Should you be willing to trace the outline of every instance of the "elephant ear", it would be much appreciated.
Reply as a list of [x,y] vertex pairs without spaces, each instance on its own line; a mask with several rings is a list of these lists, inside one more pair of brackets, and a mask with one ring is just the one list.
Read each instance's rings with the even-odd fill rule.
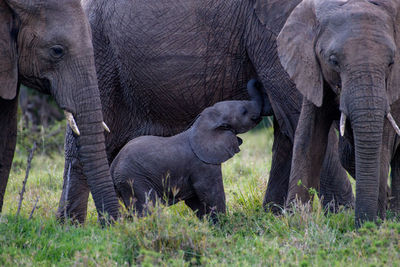
[[282,65],[296,85],[297,89],[310,101],[319,108],[322,104],[323,98],[323,79],[319,64],[314,49],[318,28],[314,2],[313,0],[303,0],[292,12],[281,31],[277,39],[278,52]]
[[189,140],[191,148],[195,155],[202,161],[209,164],[220,164],[233,156],[240,151],[239,146],[239,140],[233,132],[229,130],[229,125],[224,121],[221,113],[213,107],[209,107],[203,111],[189,131]]
[[4,99],[9,100],[14,99],[17,93],[18,74],[17,63],[17,52],[16,35],[13,29],[13,18],[12,13],[10,9],[4,2],[5,1],[0,1],[0,97]]
[[400,74],[399,76],[400,71],[400,5],[398,5],[397,8],[397,13],[396,18],[394,23],[395,31],[395,41],[397,52],[396,50],[394,61],[390,75],[388,79],[388,93],[389,103],[390,105],[400,98]]
[[278,35],[287,18],[292,11],[302,0],[293,0],[289,1],[277,0],[256,0],[253,6],[256,15],[259,21],[266,26],[269,30],[273,31],[277,35]]

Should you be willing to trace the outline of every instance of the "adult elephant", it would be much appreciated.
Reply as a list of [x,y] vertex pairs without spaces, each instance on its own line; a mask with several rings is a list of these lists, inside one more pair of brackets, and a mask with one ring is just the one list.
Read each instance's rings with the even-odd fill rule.
[[[291,160],[292,142],[301,106],[301,96],[298,92],[279,62],[276,49],[276,37],[287,16],[299,1],[286,0],[252,1],[247,0],[175,1],[141,0],[121,1],[94,0],[85,2],[88,16],[92,27],[96,66],[99,79],[100,94],[106,123],[110,126],[111,133],[106,135],[106,144],[109,161],[112,161],[119,151],[129,140],[142,135],[170,136],[186,129],[203,109],[219,101],[231,99],[247,99],[246,84],[252,77],[258,77],[265,87],[275,115],[275,139],[271,174],[264,204],[272,203],[283,205],[286,197]],[[85,218],[87,206],[88,188],[76,155],[75,140],[70,131],[66,135],[66,168],[72,162],[71,177],[72,185],[68,186],[67,180],[64,176],[64,191],[60,202],[59,215],[62,217],[66,199],[68,215],[82,222]],[[340,188],[339,193],[334,196],[337,201],[352,202],[352,192],[344,170],[340,168],[339,158],[330,150],[327,159],[327,165],[333,166],[327,173],[333,173],[334,181],[326,181],[327,191],[334,192],[333,188]],[[332,146],[336,146],[334,136]]]
[[[340,0],[304,0],[292,12],[278,38],[278,49],[282,64],[293,79],[304,98],[294,145],[293,159],[287,204],[298,197],[303,201],[308,201],[308,195],[303,188],[297,186],[298,180],[303,179],[303,184],[310,187],[317,184],[322,162],[321,158],[325,150],[329,128],[333,120],[341,118],[341,134],[347,134],[351,151],[354,147],[354,173],[356,180],[356,201],[355,222],[358,227],[364,220],[375,220],[378,214],[384,219],[386,209],[388,172],[390,162],[395,163],[396,159],[395,131],[400,132],[395,121],[400,119],[398,98],[400,94],[400,56],[398,52],[400,41],[400,0],[352,0],[346,1]],[[347,157],[347,153],[342,160],[350,166],[352,157]],[[398,173],[398,167],[393,169]]]
[[63,1],[55,0],[40,1],[16,0],[0,0],[0,154],[0,212],[3,205],[4,196],[16,144],[18,92],[20,84],[24,84],[54,97],[57,103],[65,112],[71,124],[79,135],[77,139],[78,148],[77,153],[83,167],[82,171],[86,176],[99,214],[106,212],[115,219],[118,215],[118,202],[111,179],[105,149],[102,123],[103,119],[93,55],[93,49],[89,25],[80,2],[76,0],[67,0]]

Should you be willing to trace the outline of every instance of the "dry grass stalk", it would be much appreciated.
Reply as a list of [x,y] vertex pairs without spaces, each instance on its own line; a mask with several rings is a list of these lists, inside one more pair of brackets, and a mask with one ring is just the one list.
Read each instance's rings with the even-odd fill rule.
[[25,177],[23,182],[23,186],[21,191],[19,195],[20,195],[20,199],[19,201],[18,208],[16,216],[19,216],[23,200],[23,198],[25,191],[27,181],[31,167],[31,163],[33,158],[34,152],[36,149],[37,147],[36,140],[33,145],[32,149],[31,149],[27,159],[27,166],[25,174]]
[[39,196],[38,196],[33,207],[29,217],[29,220],[32,219],[35,209],[36,209],[39,198]]

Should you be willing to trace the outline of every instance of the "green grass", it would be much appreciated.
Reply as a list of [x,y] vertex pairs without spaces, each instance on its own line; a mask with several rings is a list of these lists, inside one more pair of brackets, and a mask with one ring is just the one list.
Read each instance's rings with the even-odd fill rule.
[[[223,165],[223,171],[227,202],[227,214],[220,216],[220,224],[211,225],[207,220],[201,221],[182,203],[169,207],[155,207],[153,214],[145,218],[122,219],[112,227],[102,228],[98,225],[96,214],[92,200],[90,200],[88,220],[85,226],[61,225],[54,219],[62,187],[63,156],[58,153],[46,153],[46,149],[42,149],[35,155],[20,216],[15,217],[26,164],[26,151],[20,147],[17,152],[7,190],[3,214],[0,218],[0,266],[30,265],[41,266],[88,266],[137,265],[148,266],[157,265],[180,266],[200,265],[219,266],[400,266],[400,223],[390,220],[384,222],[377,226],[370,222],[357,232],[354,228],[352,211],[343,211],[337,214],[325,215],[318,203],[314,203],[311,212],[300,206],[295,209],[293,213],[285,213],[278,217],[263,211],[262,202],[267,182],[271,159],[272,129],[261,129],[242,136],[244,143],[241,147],[241,152]],[[28,217],[38,196],[38,206],[31,221]]]

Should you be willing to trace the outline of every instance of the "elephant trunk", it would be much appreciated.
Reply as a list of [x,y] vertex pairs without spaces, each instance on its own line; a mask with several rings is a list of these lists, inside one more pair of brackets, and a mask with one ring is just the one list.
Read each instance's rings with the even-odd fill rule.
[[108,214],[113,219],[117,219],[119,212],[119,203],[115,191],[113,182],[110,173],[105,146],[104,128],[102,110],[97,80],[96,72],[94,67],[93,56],[73,62],[65,72],[69,75],[64,75],[76,81],[71,89],[70,83],[57,81],[55,86],[54,95],[56,100],[60,106],[62,108],[72,115],[76,125],[74,132],[78,135],[77,141],[79,158],[83,168],[83,173],[87,178],[88,184],[94,200],[97,211],[102,219],[104,214]]
[[361,111],[353,113],[351,117],[356,117],[352,121],[354,135],[355,145],[356,177],[356,223],[358,224],[366,220],[375,220],[377,213],[379,188],[380,160],[380,154],[382,142],[383,123],[384,113],[382,110],[371,111],[375,116],[371,117],[368,113],[361,115]]
[[77,120],[81,133],[78,139],[78,154],[83,168],[83,172],[88,180],[88,184],[92,194],[99,215],[107,213],[115,220],[118,216],[119,203],[115,191],[113,182],[111,178],[105,147],[104,129],[102,124],[103,119],[100,101],[97,85],[86,89],[87,91],[91,92],[91,96],[78,102],[80,107],[77,112]]
[[380,163],[384,118],[388,111],[388,104],[385,87],[385,82],[384,75],[375,75],[368,72],[364,75],[353,76],[351,81],[345,81],[341,101],[351,101],[342,106],[348,115],[352,126],[354,138],[356,171],[355,172],[356,180],[356,210],[355,212],[356,226],[360,226],[363,221],[374,221],[377,217],[379,189]]

